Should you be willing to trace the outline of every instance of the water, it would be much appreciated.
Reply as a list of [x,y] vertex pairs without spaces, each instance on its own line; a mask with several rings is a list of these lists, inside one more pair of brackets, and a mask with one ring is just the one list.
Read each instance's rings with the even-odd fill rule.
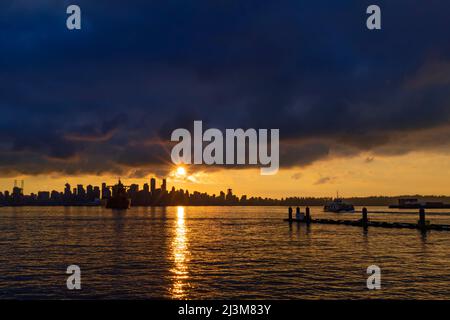
[[[55,298],[222,299],[364,299],[369,298],[450,299],[450,232],[432,231],[423,236],[418,230],[370,228],[366,234],[360,227],[332,225],[291,226],[282,220],[287,217],[287,209],[280,207],[196,207],[134,208],[124,212],[108,210],[101,208],[25,207],[21,208],[0,208],[0,298]],[[69,291],[66,287],[66,267],[72,264],[80,265],[82,291]],[[374,263],[382,269],[382,289],[369,291],[366,287],[366,268]],[[416,214],[370,214],[370,210],[386,211],[386,208],[369,208],[369,218],[377,220],[415,222],[418,218]],[[321,207],[312,207],[312,218],[324,217],[357,219],[359,214],[341,215],[321,212]],[[450,214],[440,213],[431,214],[430,210],[426,218],[435,223],[450,223]]]

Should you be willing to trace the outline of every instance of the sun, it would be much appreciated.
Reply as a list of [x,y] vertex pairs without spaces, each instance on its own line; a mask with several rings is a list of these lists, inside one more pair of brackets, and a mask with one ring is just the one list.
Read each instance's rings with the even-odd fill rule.
[[180,166],[180,168],[179,166],[176,170],[176,174],[177,176],[182,177],[186,176],[186,170],[185,168]]

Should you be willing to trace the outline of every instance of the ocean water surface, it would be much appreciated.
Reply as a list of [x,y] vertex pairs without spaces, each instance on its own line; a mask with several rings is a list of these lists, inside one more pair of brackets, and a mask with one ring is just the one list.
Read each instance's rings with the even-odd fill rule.
[[[419,230],[371,228],[366,231],[359,227],[334,225],[290,225],[282,220],[287,217],[287,207],[197,207],[135,208],[125,211],[117,211],[96,207],[2,207],[0,211],[0,298],[41,299],[59,298],[144,299],[370,299],[375,298],[398,299],[450,299],[450,232],[433,231],[423,234]],[[414,213],[370,213],[374,211],[398,211],[380,207],[369,207],[369,216],[372,220],[415,222],[419,217]],[[81,268],[81,290],[68,290],[66,286],[66,268],[73,263]],[[374,264],[381,268],[381,290],[367,290],[367,267]],[[311,207],[313,218],[321,217],[359,219],[361,214],[341,214],[323,213],[321,207]],[[427,210],[427,219],[434,223],[450,223],[450,215],[441,210]]]

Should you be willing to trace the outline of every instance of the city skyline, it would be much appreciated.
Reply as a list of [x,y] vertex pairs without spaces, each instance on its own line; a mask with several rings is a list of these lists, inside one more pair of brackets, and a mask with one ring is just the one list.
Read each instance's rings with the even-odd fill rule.
[[[185,205],[189,206],[208,205],[240,205],[301,206],[305,205],[310,206],[318,205],[322,206],[334,198],[332,197],[310,197],[302,195],[281,197],[281,198],[260,197],[246,194],[234,194],[231,188],[213,194],[180,188],[174,185],[169,187],[165,178],[160,179],[160,185],[157,185],[157,179],[153,177],[142,185],[134,183],[127,185],[119,179],[116,184],[110,185],[104,182],[99,186],[91,184],[86,185],[80,184],[72,185],[66,183],[63,190],[42,190],[35,193],[26,193],[24,189],[24,181],[14,181],[14,187],[10,190],[0,191],[0,205],[13,206],[105,206],[107,200],[114,196],[114,190],[120,183],[124,186],[132,206],[170,206]],[[398,199],[420,199],[424,203],[450,203],[450,196],[440,195],[405,195],[383,196],[351,197],[343,198],[362,206],[383,206],[397,204]],[[186,170],[179,168],[178,172],[184,174]],[[341,198],[337,193],[336,197]]]
[[[122,183],[119,177],[118,183],[114,185],[110,185],[102,182],[101,187],[88,184],[85,189],[83,184],[78,184],[72,187],[69,183],[65,183],[63,191],[52,190],[50,191],[38,191],[35,195],[34,193],[26,194],[24,190],[24,180],[20,181],[20,186],[15,179],[14,186],[11,192],[7,190],[0,192],[0,204],[7,205],[96,205],[105,205],[102,201],[110,199],[114,194],[114,190],[118,185]],[[196,191],[189,192],[189,190],[177,189],[173,186],[168,191],[167,181],[165,178],[161,179],[161,185],[157,187],[155,178],[151,178],[148,183],[144,183],[141,190],[139,184],[124,185],[132,205],[137,206],[165,205],[202,204],[214,205],[227,203],[234,204],[247,201],[247,196],[243,194],[240,198],[233,194],[231,188],[227,189],[226,193],[222,191],[216,196],[215,194],[210,195]]]

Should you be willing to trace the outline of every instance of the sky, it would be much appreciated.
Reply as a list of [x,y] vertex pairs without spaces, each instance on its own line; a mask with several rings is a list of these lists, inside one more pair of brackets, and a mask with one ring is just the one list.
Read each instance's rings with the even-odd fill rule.
[[[345,196],[420,194],[449,194],[450,81],[449,2],[437,0],[353,1],[252,0],[134,1],[111,1],[3,0],[0,6],[0,190],[11,189],[15,179],[25,179],[25,193],[51,189],[62,190],[64,184],[114,182],[119,176],[128,183],[145,183],[152,177],[168,177],[168,185],[213,193],[230,188],[237,194],[278,197],[291,196],[333,196],[338,191]],[[192,128],[194,120],[201,120],[207,128],[276,128],[280,130],[280,171],[274,176],[260,176],[258,168],[186,165],[187,175],[178,177],[170,157],[170,135],[175,128]],[[69,4],[79,4],[82,14],[82,30],[70,31],[66,28],[66,9]],[[369,31],[366,27],[366,8],[371,4],[379,4],[382,14],[382,30]]]

